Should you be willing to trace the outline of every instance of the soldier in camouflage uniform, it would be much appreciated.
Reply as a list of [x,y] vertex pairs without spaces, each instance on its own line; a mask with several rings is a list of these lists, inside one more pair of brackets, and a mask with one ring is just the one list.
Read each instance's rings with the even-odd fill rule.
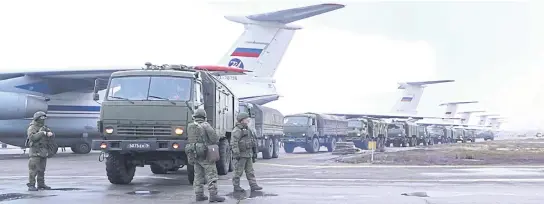
[[194,165],[194,178],[193,185],[196,196],[196,201],[201,201],[208,200],[208,197],[204,195],[203,185],[207,182],[210,195],[209,202],[222,202],[226,199],[218,195],[217,186],[218,174],[215,162],[209,161],[206,158],[206,146],[219,143],[219,138],[210,124],[205,121],[206,117],[206,113],[204,109],[197,109],[193,115],[194,122],[189,124],[187,128],[188,132],[188,144],[186,148],[189,164]]
[[235,173],[232,180],[235,192],[238,191],[245,191],[240,185],[240,178],[245,171],[247,179],[249,183],[251,191],[262,190],[262,187],[258,186],[256,180],[253,167],[253,164],[256,160],[258,152],[257,151],[257,141],[256,136],[254,132],[248,128],[248,124],[250,119],[248,113],[242,112],[237,115],[237,123],[233,130],[231,140],[233,155],[236,161],[235,169]]
[[[44,184],[44,175],[46,167],[47,159],[50,154],[48,147],[49,141],[53,134],[50,129],[46,128],[44,125],[46,117],[45,113],[41,111],[37,111],[33,116],[33,120],[27,130],[27,141],[29,148],[29,183],[27,183],[28,189],[30,191],[36,191],[39,189],[43,189],[48,190],[52,188]],[[37,176],[38,187],[37,189],[35,185]]]

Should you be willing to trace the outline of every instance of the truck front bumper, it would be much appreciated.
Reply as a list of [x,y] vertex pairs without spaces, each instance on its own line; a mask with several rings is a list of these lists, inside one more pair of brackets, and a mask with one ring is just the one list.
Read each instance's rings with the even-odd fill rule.
[[184,152],[186,143],[188,142],[185,140],[127,140],[92,140],[92,150],[115,151],[165,151]]

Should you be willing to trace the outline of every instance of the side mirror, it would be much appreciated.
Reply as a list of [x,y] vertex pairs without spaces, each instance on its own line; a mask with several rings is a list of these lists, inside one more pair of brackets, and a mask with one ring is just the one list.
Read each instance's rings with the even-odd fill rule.
[[95,92],[94,94],[93,92],[93,99],[94,101],[98,101],[100,99],[99,94]]

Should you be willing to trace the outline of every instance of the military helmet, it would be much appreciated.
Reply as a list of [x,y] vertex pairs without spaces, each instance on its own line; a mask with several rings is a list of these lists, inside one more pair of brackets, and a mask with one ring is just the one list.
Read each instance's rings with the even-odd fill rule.
[[206,118],[207,116],[206,111],[203,109],[198,109],[194,112],[193,117],[194,118]]
[[37,111],[39,112],[34,113],[33,118],[33,120],[37,120],[39,118],[43,116],[46,117],[46,113],[42,111]]
[[240,122],[245,119],[248,118],[249,118],[249,114],[245,112],[240,112],[237,117],[237,120]]

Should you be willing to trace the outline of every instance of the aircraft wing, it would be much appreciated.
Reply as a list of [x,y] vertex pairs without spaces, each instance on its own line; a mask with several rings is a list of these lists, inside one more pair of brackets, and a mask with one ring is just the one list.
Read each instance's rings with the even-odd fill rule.
[[406,119],[410,118],[419,120],[424,119],[462,119],[460,118],[450,118],[434,116],[419,116],[415,115],[399,114],[345,114],[333,113],[329,113],[329,115],[332,115],[345,117],[348,119],[352,118],[367,117],[379,118],[388,119]]
[[[19,77],[27,76],[33,78],[32,82],[14,85],[17,88],[32,91],[36,91],[45,94],[53,95],[68,92],[85,92],[94,90],[95,79],[107,81],[113,72],[129,70],[138,70],[142,68],[138,67],[109,67],[107,68],[86,68],[66,70],[44,71],[15,72],[5,73],[0,73],[0,80],[6,80]],[[199,70],[208,71],[217,76],[224,75],[235,75],[246,74],[247,70],[229,67],[213,66],[195,66],[194,69]],[[108,83],[101,83],[99,90],[105,89]]]
[[276,94],[272,94],[270,95],[266,95],[249,97],[239,98],[239,101],[242,102],[250,103],[258,105],[263,105],[265,104],[279,99],[280,96]]

